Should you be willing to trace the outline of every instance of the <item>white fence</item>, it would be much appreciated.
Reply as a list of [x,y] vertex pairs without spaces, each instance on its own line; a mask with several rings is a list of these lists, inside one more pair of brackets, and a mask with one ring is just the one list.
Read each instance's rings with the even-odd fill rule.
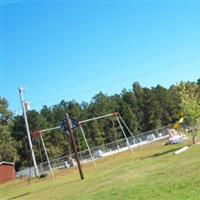
[[[92,148],[91,149],[93,160],[100,159],[104,157],[112,155],[121,152],[136,148],[140,146],[148,144],[168,137],[170,125],[161,128],[142,133],[138,134],[133,137],[132,136],[128,137],[128,143],[125,138],[120,139],[113,142]],[[70,167],[75,167],[76,165],[74,154],[70,154],[63,157],[60,157],[52,160],[50,161],[52,169]],[[85,163],[93,161],[92,160],[88,150],[83,150],[85,151],[78,152],[82,163]],[[49,167],[48,162],[41,162],[39,166],[40,173],[43,173],[49,171]]]

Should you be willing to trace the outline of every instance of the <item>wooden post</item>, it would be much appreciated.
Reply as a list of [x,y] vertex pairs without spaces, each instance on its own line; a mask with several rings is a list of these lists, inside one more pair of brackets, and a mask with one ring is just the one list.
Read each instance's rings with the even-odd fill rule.
[[72,125],[71,119],[70,119],[68,114],[66,114],[66,123],[68,124],[66,124],[68,128],[71,140],[71,142],[72,148],[75,154],[76,160],[78,165],[79,173],[82,181],[84,178],[84,177],[82,169],[80,162],[80,161],[77,150],[73,134]]

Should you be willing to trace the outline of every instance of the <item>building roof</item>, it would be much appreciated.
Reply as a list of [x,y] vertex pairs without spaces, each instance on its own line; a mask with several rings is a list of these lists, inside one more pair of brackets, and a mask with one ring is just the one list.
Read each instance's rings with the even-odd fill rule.
[[2,161],[1,163],[0,161],[0,165],[14,165],[14,163],[10,162]]

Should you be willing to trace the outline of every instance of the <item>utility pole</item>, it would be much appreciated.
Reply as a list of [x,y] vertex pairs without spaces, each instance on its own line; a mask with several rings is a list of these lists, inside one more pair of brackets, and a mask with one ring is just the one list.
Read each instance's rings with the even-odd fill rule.
[[24,104],[25,102],[23,98],[24,88],[22,87],[19,88],[19,93],[22,107],[24,119],[25,120],[26,130],[28,138],[29,145],[31,153],[32,158],[35,171],[36,177],[39,177],[39,172],[35,157],[35,155],[33,149],[31,138],[30,133],[28,122],[27,116],[26,113],[26,109]]
[[71,140],[71,142],[72,148],[75,154],[76,160],[78,165],[79,173],[82,181],[84,178],[84,177],[82,169],[80,162],[80,161],[77,150],[73,134],[72,125],[71,119],[69,117],[67,113],[66,116],[66,124],[68,128]]

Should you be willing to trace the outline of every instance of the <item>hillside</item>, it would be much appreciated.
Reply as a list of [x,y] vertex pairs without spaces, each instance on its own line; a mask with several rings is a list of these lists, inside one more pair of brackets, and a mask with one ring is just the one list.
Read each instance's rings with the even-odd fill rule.
[[15,182],[4,185],[1,189],[1,199],[6,200],[17,199],[21,200],[32,199],[32,200],[39,199],[43,200],[48,199],[64,199],[73,200],[77,199],[86,200],[92,199],[93,200],[103,199],[116,200],[132,199],[149,200],[168,199],[173,200],[177,199],[186,200],[196,200],[200,199],[200,180],[199,176],[200,172],[200,166],[199,157],[200,147],[198,144],[191,147],[185,152],[176,156],[171,153],[186,144],[178,145],[162,146],[162,142],[157,142],[157,143],[135,150],[133,154],[129,151],[119,154],[97,161],[97,167],[95,168],[89,164],[83,167],[85,176],[85,180],[81,181],[78,173],[76,169],[64,170],[57,171],[55,180],[50,177],[38,180],[34,179],[32,180],[30,185],[27,184],[27,180],[16,180]]

